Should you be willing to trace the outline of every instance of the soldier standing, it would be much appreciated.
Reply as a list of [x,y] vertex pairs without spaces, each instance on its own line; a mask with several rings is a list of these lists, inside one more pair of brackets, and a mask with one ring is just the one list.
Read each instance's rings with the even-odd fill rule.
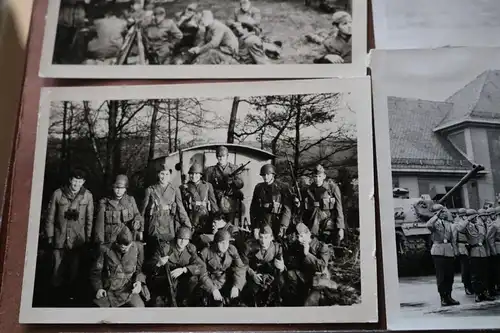
[[208,294],[206,298],[209,306],[222,306],[232,304],[231,300],[237,299],[245,284],[246,267],[242,261],[236,248],[230,244],[230,235],[228,231],[220,230],[214,235],[214,240],[210,246],[203,249],[200,256],[204,264],[204,271],[201,276],[201,286],[204,292]]
[[76,284],[79,273],[84,246],[90,242],[93,225],[93,218],[94,206],[92,193],[83,186],[85,183],[85,174],[80,170],[74,170],[70,176],[68,184],[61,187],[53,193],[48,206],[48,214],[45,227],[45,231],[48,243],[52,248],[53,262],[53,268],[51,282],[52,287],[56,289],[56,294],[61,295],[70,299],[75,295],[71,294],[77,290]]
[[492,262],[490,265],[494,268],[493,276],[491,285],[494,287],[495,294],[499,294],[497,293],[500,292],[500,220],[498,216],[500,213],[500,207],[495,207],[495,217],[492,222],[488,230],[487,236]]
[[332,180],[326,180],[326,174],[324,169],[321,165],[317,165],[314,171],[314,181],[305,191],[304,196],[304,211],[303,220],[310,230],[313,235],[323,241],[329,243],[336,243],[344,240],[344,230],[345,228],[341,194],[338,185]]
[[429,219],[426,225],[431,232],[431,239],[433,243],[431,250],[431,254],[434,262],[437,286],[441,299],[441,306],[459,305],[459,302],[453,299],[451,295],[454,279],[454,258],[458,251],[457,245],[455,239],[456,233],[453,225],[447,210],[441,205],[436,204],[431,208],[435,215]]
[[216,165],[207,168],[205,174],[205,179],[212,184],[220,211],[220,212],[225,215],[225,220],[234,224],[235,222],[236,213],[242,211],[242,206],[243,194],[241,190],[244,185],[243,179],[241,177],[239,167],[229,162],[228,161],[228,149],[224,146],[220,146],[216,148],[216,155],[218,162]]
[[[156,251],[149,265],[152,275],[150,284],[154,306],[158,307],[167,305],[172,303],[171,297],[175,297],[176,303],[185,306],[194,305],[192,297],[193,292],[198,283],[203,267],[203,263],[199,257],[195,246],[190,243],[192,233],[190,229],[186,227],[180,227],[177,232],[175,240],[168,242],[162,242],[160,247]],[[167,271],[164,265],[169,265],[170,279],[166,277]],[[175,295],[169,294],[172,289]],[[169,287],[169,279],[173,284]]]
[[250,210],[251,223],[255,238],[258,239],[259,228],[263,225],[270,225],[274,234],[280,238],[284,236],[289,226],[291,217],[291,208],[289,195],[290,191],[285,185],[274,178],[276,173],[274,165],[267,164],[261,167],[260,174],[264,181],[256,185],[253,194]]
[[147,234],[148,250],[147,259],[154,253],[159,241],[169,241],[174,239],[176,230],[181,226],[191,228],[191,223],[183,204],[180,189],[174,187],[171,183],[171,169],[162,164],[157,170],[158,182],[154,185],[148,187],[145,192],[145,196],[142,205],[142,212],[147,226],[146,230]]
[[464,286],[465,291],[466,295],[473,295],[473,290],[471,280],[470,268],[469,259],[469,253],[467,247],[467,236],[464,231],[460,232],[457,231],[458,224],[462,221],[467,218],[466,216],[467,210],[464,208],[460,208],[455,222],[455,226],[454,230],[456,234],[456,239],[457,243],[458,253],[461,270],[461,279]]
[[487,280],[488,250],[486,242],[486,238],[487,228],[485,223],[481,220],[477,220],[478,214],[484,215],[485,211],[481,209],[477,212],[472,209],[467,209],[467,219],[459,223],[457,227],[459,232],[464,230],[467,236],[469,251],[471,274],[472,284],[476,297],[476,302],[479,302],[487,300],[494,300],[486,292]]
[[96,293],[94,303],[100,307],[119,307],[123,306],[134,307],[145,307],[144,303],[140,295],[141,291],[145,288],[145,277],[142,271],[142,266],[144,258],[142,244],[133,241],[133,236],[128,228],[123,228],[117,236],[115,242],[109,245],[101,245],[100,254],[91,271],[91,283]]
[[274,300],[275,305],[280,305],[281,299],[281,288],[283,284],[282,274],[285,269],[282,246],[274,240],[271,226],[265,225],[260,228],[259,240],[251,239],[247,241],[242,259],[248,268],[247,270],[248,282],[244,292],[247,304],[250,306],[255,306],[259,307],[272,305],[270,303]]
[[214,213],[219,211],[212,184],[201,179],[202,177],[203,169],[202,165],[195,163],[190,167],[189,172],[190,180],[187,185],[186,194],[188,197],[186,201],[190,204],[187,207],[194,230],[195,233],[199,233],[211,227],[207,224],[210,213]]
[[491,207],[486,209],[486,217],[487,233],[486,237],[489,256],[488,258],[487,285],[488,294],[493,297],[497,296],[496,287],[496,280],[497,282],[496,273],[496,255],[495,240],[496,236],[493,235],[494,223],[497,218],[495,208]]
[[100,200],[99,205],[95,228],[95,239],[97,243],[113,243],[118,235],[124,227],[128,227],[133,234],[135,240],[141,240],[144,228],[142,216],[139,211],[134,197],[130,196],[126,193],[128,185],[128,177],[125,175],[117,175],[114,183],[112,187],[112,193],[111,197],[104,198]]

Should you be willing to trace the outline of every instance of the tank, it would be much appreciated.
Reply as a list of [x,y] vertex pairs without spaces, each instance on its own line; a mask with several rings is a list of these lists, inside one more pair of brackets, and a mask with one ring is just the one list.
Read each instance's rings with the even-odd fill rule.
[[[433,268],[430,252],[432,244],[430,238],[430,232],[426,226],[427,221],[435,214],[430,210],[434,204],[442,204],[455,192],[459,189],[480,171],[484,170],[484,167],[480,165],[474,165],[472,170],[467,173],[451,190],[447,192],[438,200],[432,200],[429,195],[424,195],[419,198],[409,198],[407,190],[399,188],[393,189],[395,231],[399,276],[412,276],[429,273]],[[455,210],[451,209],[448,211],[452,216]]]

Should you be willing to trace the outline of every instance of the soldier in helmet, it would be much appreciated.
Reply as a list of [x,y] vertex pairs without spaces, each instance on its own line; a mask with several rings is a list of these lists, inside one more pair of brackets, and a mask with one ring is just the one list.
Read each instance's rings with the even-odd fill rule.
[[321,165],[317,165],[314,171],[314,181],[305,191],[303,196],[304,200],[304,211],[303,220],[310,230],[313,235],[323,241],[329,243],[336,243],[337,240],[342,241],[344,237],[344,217],[341,194],[338,185],[331,179],[327,180],[325,170]]
[[217,202],[220,212],[224,214],[227,221],[234,224],[237,211],[242,211],[242,207],[238,206],[242,204],[243,194],[241,190],[244,185],[243,179],[241,177],[241,169],[238,173],[238,167],[228,161],[228,149],[224,146],[220,146],[216,148],[217,164],[207,168],[205,172],[205,179],[212,184]]
[[198,163],[194,163],[190,168],[188,173],[189,173],[190,180],[187,185],[186,193],[187,197],[185,201],[188,202],[188,207],[186,207],[190,215],[190,217],[195,233],[201,233],[205,230],[210,229],[211,231],[211,227],[208,223],[209,215],[219,211],[214,192],[213,186],[209,182],[202,180],[203,169],[202,165]]
[[213,215],[212,224],[212,232],[209,234],[202,234],[198,236],[196,240],[196,244],[199,249],[202,249],[209,245],[213,240],[216,233],[220,230],[224,230],[229,232],[231,236],[231,240],[235,242],[234,246],[235,245],[238,250],[242,249],[241,242],[243,238],[240,233],[239,228],[235,226],[231,223],[225,220],[224,214],[218,212]]
[[431,232],[431,239],[433,243],[431,250],[431,254],[433,258],[438,289],[441,299],[441,306],[457,305],[460,303],[451,297],[454,278],[454,257],[458,254],[458,250],[455,237],[456,233],[448,211],[442,205],[436,204],[431,208],[435,215],[429,219],[426,225]]
[[255,186],[251,203],[250,212],[251,223],[255,238],[257,239],[260,227],[265,224],[270,225],[275,235],[280,238],[284,236],[290,224],[291,214],[290,191],[288,187],[275,179],[276,172],[274,166],[269,163],[261,167],[260,174],[264,181]]
[[494,300],[486,293],[487,281],[487,268],[489,252],[486,242],[486,238],[487,228],[486,223],[478,216],[485,216],[487,212],[483,209],[481,209],[477,212],[470,208],[467,212],[467,219],[460,222],[457,226],[458,231],[465,231],[467,238],[469,253],[472,284],[476,298],[476,302],[481,302],[487,300]]
[[496,274],[496,249],[494,245],[496,236],[493,233],[494,223],[497,219],[497,214],[495,208],[491,207],[486,209],[487,219],[486,218],[487,230],[487,234],[486,236],[489,255],[488,262],[489,260],[488,267],[487,277],[488,284],[487,288],[488,290],[488,294],[493,297],[497,296],[496,283],[497,279]]
[[150,254],[154,253],[160,241],[169,241],[174,239],[176,230],[182,226],[190,228],[191,223],[182,201],[180,189],[173,186],[171,182],[171,176],[172,170],[165,165],[160,165],[157,169],[158,182],[154,185],[148,187],[145,192],[144,200],[142,204],[142,214],[146,222],[146,229],[148,240],[148,247],[151,251],[147,256],[149,260]]
[[136,203],[135,199],[127,194],[128,176],[121,174],[116,176],[115,181],[112,186],[112,192],[111,196],[101,199],[99,203],[99,208],[96,221],[95,230],[95,235],[97,243],[111,243],[115,241],[117,236],[124,227],[128,227],[134,236],[134,240],[140,240],[144,229],[143,220]]
[[214,240],[209,247],[204,248],[201,252],[200,256],[204,264],[204,270],[201,276],[201,287],[205,294],[208,306],[222,306],[231,304],[233,300],[238,299],[246,281],[245,277],[246,273],[246,268],[236,248],[230,244],[231,237],[228,231],[220,230],[214,235]]
[[272,229],[268,224],[261,227],[259,234],[259,240],[251,239],[246,242],[242,257],[243,261],[247,266],[247,284],[244,292],[245,296],[245,300],[249,306],[259,306],[257,307],[268,306],[273,300],[275,305],[280,305],[281,293],[281,288],[283,284],[282,274],[285,269],[282,246],[274,240]]
[[455,220],[455,226],[454,230],[456,234],[456,239],[457,243],[458,253],[461,270],[461,279],[464,286],[465,292],[468,295],[473,295],[473,290],[471,280],[470,268],[469,259],[469,253],[467,247],[467,237],[464,231],[458,233],[457,227],[460,222],[467,218],[467,210],[464,208],[459,208],[457,216]]
[[[195,246],[190,243],[192,235],[190,228],[184,227],[180,227],[177,231],[175,240],[168,242],[162,242],[161,246],[157,249],[153,257],[148,264],[148,268],[151,274],[150,285],[152,294],[153,306],[160,306],[171,305],[171,296],[175,297],[178,305],[187,306],[194,305],[193,292],[197,284],[203,268],[203,263],[199,257]],[[175,295],[170,295],[168,281],[166,273],[165,265],[169,265],[171,277],[172,285]]]
[[495,208],[495,217],[492,221],[488,230],[487,236],[490,253],[490,257],[492,262],[490,265],[494,268],[493,271],[492,281],[490,285],[497,295],[500,290],[500,218],[498,217],[500,214],[500,206]]

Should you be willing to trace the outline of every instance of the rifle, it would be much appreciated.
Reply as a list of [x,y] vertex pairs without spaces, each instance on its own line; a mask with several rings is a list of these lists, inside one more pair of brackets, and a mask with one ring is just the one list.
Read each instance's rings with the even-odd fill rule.
[[298,182],[295,176],[292,164],[288,157],[288,155],[289,154],[285,153],[286,158],[288,167],[289,167],[290,173],[297,197],[301,203],[302,201],[302,197],[301,192],[299,187]]
[[[241,165],[235,170],[230,174],[227,177],[227,179],[229,179],[237,175],[242,172],[247,165],[250,164],[251,161],[249,161],[246,163]],[[226,188],[226,190],[224,193],[224,195],[229,195],[232,189],[230,188]]]
[[[174,291],[173,284],[171,275],[170,266],[168,262],[164,265],[168,284],[171,301],[173,307],[177,307],[176,296],[175,289]],[[158,238],[157,237],[157,241],[159,248],[160,250],[161,248],[161,244]]]

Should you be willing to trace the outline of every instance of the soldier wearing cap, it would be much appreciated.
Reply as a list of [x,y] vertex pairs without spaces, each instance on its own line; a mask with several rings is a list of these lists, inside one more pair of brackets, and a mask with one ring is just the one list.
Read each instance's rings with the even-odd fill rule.
[[171,63],[174,55],[173,52],[177,45],[182,40],[183,34],[174,21],[166,17],[166,11],[164,7],[158,6],[153,10],[153,19],[151,23],[145,27],[144,32],[145,37],[148,48],[148,51],[156,56],[155,63],[161,65]]
[[487,226],[487,234],[486,236],[489,253],[488,263],[488,294],[491,296],[497,296],[497,283],[498,279],[497,274],[498,268],[495,266],[498,265],[497,254],[495,243],[496,237],[496,228],[495,223],[498,219],[496,210],[492,206],[486,210],[487,218],[486,222]]
[[485,222],[477,216],[485,216],[487,212],[483,209],[481,209],[477,212],[470,208],[467,212],[468,218],[464,221],[459,223],[457,226],[458,231],[466,231],[469,253],[471,273],[472,284],[476,298],[476,302],[479,302],[487,300],[494,300],[486,293],[487,281],[487,268],[489,252],[486,242],[487,227]]
[[205,27],[200,22],[200,14],[198,10],[198,4],[194,3],[190,3],[183,12],[176,13],[176,23],[183,35],[183,37],[176,50],[174,51],[175,55],[174,63],[178,65],[187,63],[191,63],[194,58],[188,51],[190,48],[201,45],[203,41],[205,32]]
[[330,243],[343,240],[345,227],[341,193],[337,184],[332,180],[326,180],[326,174],[324,169],[321,165],[317,165],[314,171],[314,182],[306,188],[303,195],[304,201],[303,208],[304,212],[303,216],[303,220],[314,236],[325,242]]
[[455,224],[454,231],[456,235],[456,239],[458,251],[458,255],[461,269],[461,279],[464,286],[465,293],[468,295],[473,295],[473,290],[471,280],[470,268],[469,259],[469,254],[467,246],[467,237],[464,231],[458,233],[457,227],[460,222],[467,218],[467,210],[464,208],[460,208],[454,223]]
[[434,262],[437,286],[441,299],[441,306],[457,305],[460,303],[451,297],[454,278],[454,258],[458,253],[458,248],[456,242],[456,232],[452,223],[449,212],[441,205],[437,204],[432,207],[432,210],[435,214],[427,221],[426,226],[431,232],[431,239],[433,243],[431,250],[431,254]]
[[204,270],[201,276],[201,288],[207,296],[205,298],[208,306],[221,306],[233,303],[230,301],[238,298],[246,282],[246,268],[240,257],[236,247],[230,244],[231,235],[226,231],[220,230],[214,235],[214,240],[209,247],[204,248],[201,252],[200,256],[204,264]]
[[292,244],[286,254],[285,261],[287,269],[286,279],[287,285],[287,289],[284,295],[284,305],[289,306],[317,306],[322,295],[319,289],[332,289],[334,282],[330,280],[330,275],[327,267],[332,255],[331,249],[324,243],[313,237],[308,227],[303,223],[296,224],[297,240],[294,244]]
[[84,187],[85,181],[85,173],[80,170],[76,169],[72,171],[67,184],[63,185],[52,194],[48,207],[48,212],[45,224],[45,233],[49,246],[52,247],[53,267],[51,282],[52,287],[56,289],[55,293],[64,297],[73,298],[72,294],[75,290],[75,285],[80,272],[80,263],[83,255],[82,251],[85,245],[91,242],[91,238],[93,226],[94,203],[92,193]]
[[171,277],[173,284],[172,288],[175,292],[176,301],[178,305],[187,306],[194,305],[193,292],[199,280],[203,267],[203,263],[199,257],[195,246],[190,243],[192,235],[190,228],[184,227],[180,227],[177,231],[175,240],[168,242],[162,242],[161,246],[157,248],[155,253],[148,265],[148,269],[151,274],[149,286],[151,287],[153,305],[158,307],[167,305],[168,306],[172,305],[169,293],[169,288],[166,273],[165,265],[169,265]]
[[492,282],[490,285],[497,295],[500,290],[500,219],[498,216],[500,213],[500,206],[495,208],[495,219],[493,219],[488,231],[487,237],[490,250],[491,257],[492,263],[490,264],[494,269],[492,278]]
[[243,262],[247,265],[247,284],[244,291],[246,303],[250,306],[255,306],[259,307],[273,305],[280,305],[281,292],[281,288],[283,284],[282,274],[285,269],[282,246],[274,240],[271,226],[265,225],[260,228],[259,236],[259,240],[251,239],[246,242],[242,257]]
[[219,211],[219,207],[218,207],[212,184],[202,179],[203,169],[202,165],[198,163],[194,163],[190,168],[188,173],[189,173],[190,180],[187,185],[186,193],[187,197],[185,200],[188,204],[187,210],[188,210],[195,233],[201,233],[205,230],[211,230],[211,227],[208,223],[210,215]]
[[115,241],[117,235],[124,227],[128,227],[133,234],[135,240],[141,240],[143,236],[144,226],[143,219],[139,211],[134,197],[130,196],[126,193],[128,185],[128,177],[125,175],[117,175],[114,183],[112,186],[112,192],[111,196],[100,199],[95,228],[95,240],[99,243],[111,243]]
[[261,30],[260,26],[261,22],[261,13],[259,9],[253,6],[250,0],[240,0],[240,6],[234,10],[233,18],[228,21],[228,27],[235,23],[244,23],[251,26],[258,36]]
[[142,268],[144,257],[142,244],[133,241],[133,236],[128,228],[123,228],[117,235],[113,243],[100,246],[100,253],[91,270],[90,277],[91,285],[96,293],[94,303],[100,307],[119,307],[123,306],[132,307],[144,307],[145,305],[141,295],[149,295],[145,285],[146,281],[145,276],[142,272]]
[[[145,196],[142,205],[142,211],[146,224],[146,231],[148,239],[148,246],[153,254],[160,241],[171,241],[175,236],[176,230],[182,226],[190,228],[191,223],[182,201],[180,189],[173,186],[171,182],[171,176],[172,170],[162,163],[157,169],[158,182],[154,185],[148,187],[145,192]],[[146,257],[150,258],[150,252]]]
[[284,236],[289,226],[291,217],[291,204],[290,191],[287,185],[275,179],[275,167],[271,164],[266,164],[261,167],[260,174],[264,181],[255,186],[251,203],[250,210],[251,225],[256,239],[258,239],[258,234],[259,230],[262,225],[270,225],[275,236],[280,237]]
[[198,248],[202,249],[209,245],[213,240],[216,233],[220,230],[227,231],[231,236],[231,240],[236,242],[234,244],[238,250],[242,249],[241,242],[243,238],[240,233],[239,228],[235,226],[231,223],[225,220],[224,214],[218,212],[213,215],[212,224],[212,233],[208,234],[201,234],[199,238],[196,243]]
[[212,184],[215,194],[220,212],[224,214],[227,221],[234,223],[237,211],[242,212],[242,206],[243,194],[241,190],[244,185],[241,175],[241,171],[237,173],[238,166],[229,162],[228,159],[228,149],[224,146],[220,146],[216,148],[217,164],[209,167],[205,170],[205,179]]
[[335,64],[350,63],[352,62],[352,17],[349,13],[342,11],[338,11],[333,14],[332,19],[333,30],[329,36],[323,40],[323,45],[327,53],[313,62],[317,63],[331,63]]

